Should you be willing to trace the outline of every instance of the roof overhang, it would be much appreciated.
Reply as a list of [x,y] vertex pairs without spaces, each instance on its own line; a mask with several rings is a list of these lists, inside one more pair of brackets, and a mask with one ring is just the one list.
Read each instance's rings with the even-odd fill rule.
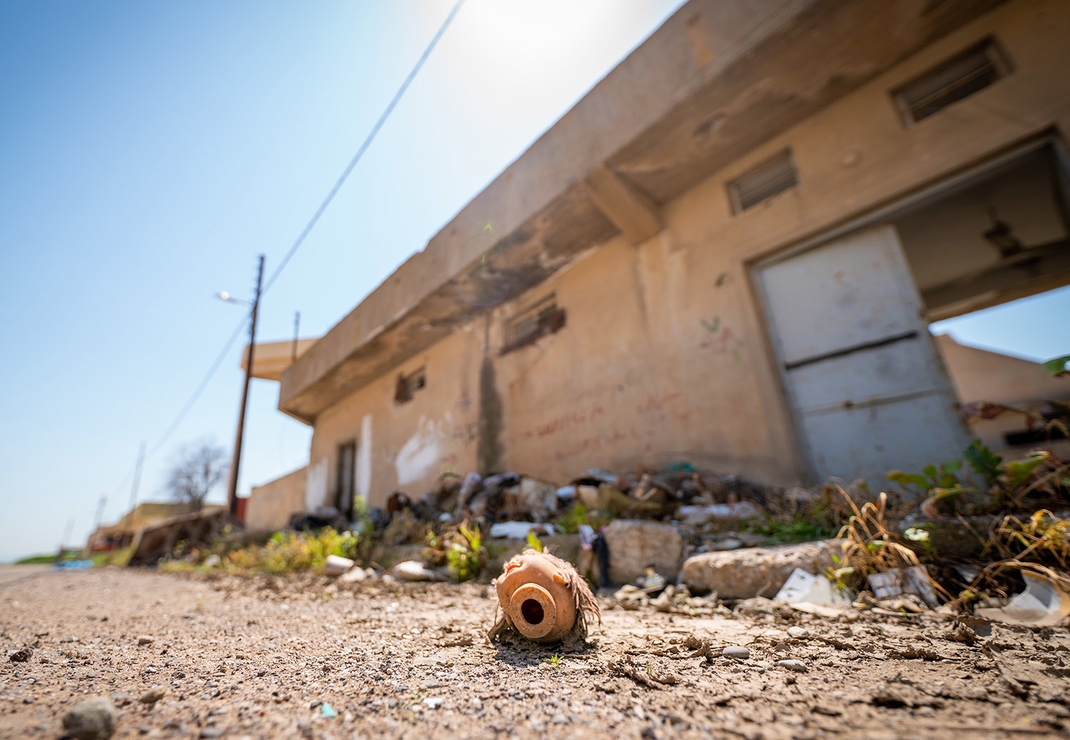
[[524,293],[591,247],[619,233],[638,244],[661,229],[659,207],[750,150],[825,107],[928,44],[997,5],[996,0],[691,0],[601,81],[445,227],[281,375],[279,409],[309,423],[327,407],[425,349],[496,304]]

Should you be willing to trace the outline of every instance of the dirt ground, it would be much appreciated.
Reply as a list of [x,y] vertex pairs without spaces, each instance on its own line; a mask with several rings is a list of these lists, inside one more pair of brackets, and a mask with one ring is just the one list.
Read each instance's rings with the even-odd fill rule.
[[[1065,629],[1028,630],[972,621],[968,630],[949,617],[862,614],[829,619],[765,605],[700,617],[618,609],[603,611],[604,626],[581,648],[570,651],[518,645],[489,645],[484,636],[496,609],[489,585],[363,583],[341,589],[321,578],[205,579],[117,569],[65,572],[27,566],[0,568],[0,737],[59,738],[63,713],[88,696],[111,696],[118,712],[116,738],[371,737],[467,738],[485,736],[795,738],[1065,737],[1070,723],[1070,636]],[[155,706],[139,703],[139,696],[160,685],[168,692]],[[6,654],[28,645],[37,645],[29,662],[11,662]],[[748,646],[746,661],[721,656],[725,646]]]

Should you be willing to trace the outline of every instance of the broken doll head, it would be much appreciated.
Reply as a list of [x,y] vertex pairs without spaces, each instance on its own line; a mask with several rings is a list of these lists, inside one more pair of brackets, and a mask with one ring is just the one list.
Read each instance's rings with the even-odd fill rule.
[[522,636],[541,643],[558,642],[570,637],[585,637],[588,622],[592,617],[600,620],[598,606],[589,588],[571,564],[552,555],[531,550],[527,550],[506,563],[502,574],[495,581],[498,599],[503,615],[491,632],[492,637],[509,628],[515,629]]

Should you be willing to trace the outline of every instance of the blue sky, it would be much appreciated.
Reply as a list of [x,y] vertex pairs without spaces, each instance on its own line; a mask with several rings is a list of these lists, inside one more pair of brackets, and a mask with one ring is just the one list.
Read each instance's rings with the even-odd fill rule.
[[[132,471],[141,440],[151,449],[138,499],[165,499],[164,477],[180,446],[206,438],[230,448],[240,389],[239,342],[173,436],[156,445],[242,318],[242,308],[212,298],[221,289],[243,298],[251,293],[257,253],[265,253],[270,274],[318,205],[453,5],[452,0],[158,2],[14,0],[0,4],[0,307],[0,346],[5,347],[0,407],[0,560],[56,547],[73,519],[72,541],[85,541],[101,496],[108,496],[104,520],[116,520],[129,505]],[[303,336],[323,334],[431,236],[680,4],[680,0],[469,0],[327,213],[263,302],[259,338],[284,340],[292,335],[293,313],[300,310]],[[307,462],[309,429],[277,412],[277,384],[253,381],[240,492]]]
[[[138,499],[165,500],[164,477],[180,446],[206,439],[230,448],[241,382],[238,343],[172,437],[160,439],[242,318],[242,308],[212,298],[221,289],[243,298],[251,293],[256,255],[265,252],[270,274],[322,199],[452,6],[452,0],[367,0],[179,2],[11,0],[0,5],[0,340],[5,359],[0,390],[0,560],[55,548],[72,520],[71,543],[83,542],[101,496],[107,497],[104,521],[114,521],[128,508],[132,468],[142,439],[151,447]],[[263,302],[260,339],[289,339],[295,310],[301,312],[302,335],[322,335],[431,236],[680,4],[681,0],[469,0],[328,212]],[[945,323],[960,340],[1040,359],[1067,351],[1068,337],[1052,316],[1070,316],[1070,290],[1017,307],[995,309],[984,319]],[[239,491],[307,463],[310,430],[276,411],[277,384],[254,380]]]

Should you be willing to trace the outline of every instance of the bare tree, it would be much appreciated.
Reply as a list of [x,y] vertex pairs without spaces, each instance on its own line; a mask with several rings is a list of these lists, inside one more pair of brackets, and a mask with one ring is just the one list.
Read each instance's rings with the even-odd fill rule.
[[188,503],[191,512],[199,512],[207,495],[225,479],[228,470],[226,449],[207,442],[203,442],[193,446],[183,447],[169,473],[167,487],[174,500]]

